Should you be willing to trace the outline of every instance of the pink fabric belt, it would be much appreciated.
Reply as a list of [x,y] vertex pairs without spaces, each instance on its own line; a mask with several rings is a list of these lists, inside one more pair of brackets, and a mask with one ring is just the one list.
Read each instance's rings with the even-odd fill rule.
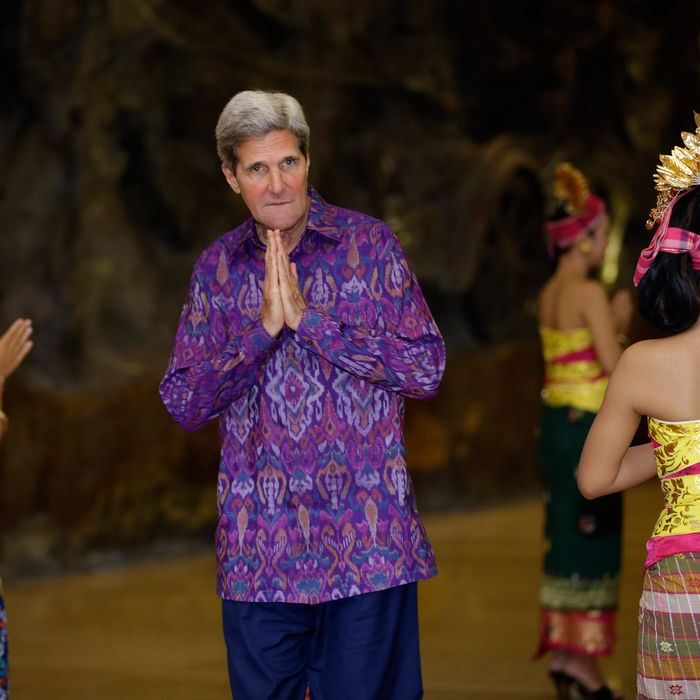
[[645,562],[645,568],[648,568],[665,557],[688,552],[700,552],[700,533],[687,533],[689,534],[670,535],[653,537],[648,540],[646,545],[647,555]]

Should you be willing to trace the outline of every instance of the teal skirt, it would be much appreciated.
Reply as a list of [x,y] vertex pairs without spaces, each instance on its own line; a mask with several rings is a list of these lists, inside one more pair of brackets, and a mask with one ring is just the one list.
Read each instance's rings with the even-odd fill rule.
[[595,414],[568,407],[542,406],[539,460],[544,490],[545,510],[545,537],[543,573],[540,594],[541,605],[551,610],[611,610],[617,606],[617,601],[621,556],[622,494],[614,494],[590,501],[580,495],[576,482],[576,475],[581,452]]

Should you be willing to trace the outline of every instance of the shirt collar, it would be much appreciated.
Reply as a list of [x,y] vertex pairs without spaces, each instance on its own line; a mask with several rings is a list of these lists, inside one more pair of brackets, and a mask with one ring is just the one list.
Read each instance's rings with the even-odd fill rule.
[[336,208],[326,202],[311,185],[309,185],[308,192],[310,199],[310,205],[307,229],[311,229],[328,238],[336,241],[340,240],[342,235],[337,223],[338,212]]

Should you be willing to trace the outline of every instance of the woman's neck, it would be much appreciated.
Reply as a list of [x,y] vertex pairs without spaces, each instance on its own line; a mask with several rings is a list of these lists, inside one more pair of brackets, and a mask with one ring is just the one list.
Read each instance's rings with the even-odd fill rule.
[[585,256],[575,249],[560,257],[556,271],[557,275],[569,277],[577,277],[584,278],[588,276],[590,269],[588,262]]

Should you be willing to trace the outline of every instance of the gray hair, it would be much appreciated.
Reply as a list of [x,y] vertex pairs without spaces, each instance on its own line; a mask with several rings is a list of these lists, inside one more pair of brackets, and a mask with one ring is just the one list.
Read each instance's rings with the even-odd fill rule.
[[238,92],[226,105],[219,116],[215,131],[217,152],[224,166],[234,171],[237,163],[237,148],[246,140],[253,137],[263,136],[272,131],[279,130],[290,130],[297,138],[299,148],[304,156],[308,157],[310,141],[310,130],[299,102],[286,93],[257,90],[249,91]]

